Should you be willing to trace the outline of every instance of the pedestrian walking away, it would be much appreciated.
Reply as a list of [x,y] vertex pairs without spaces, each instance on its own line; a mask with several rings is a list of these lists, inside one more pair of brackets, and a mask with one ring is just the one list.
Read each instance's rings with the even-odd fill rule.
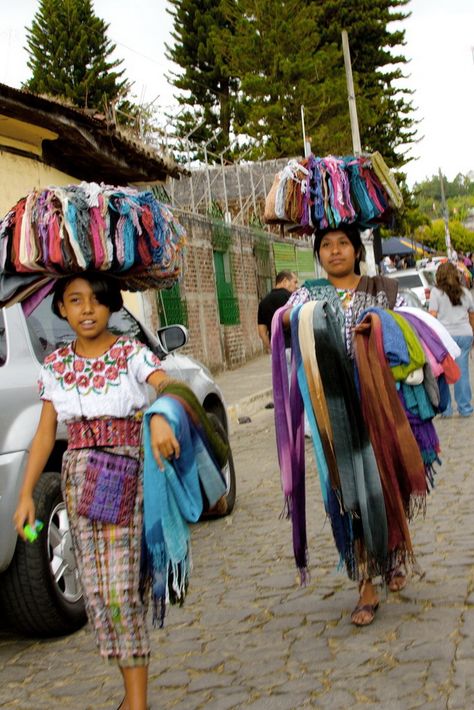
[[[474,410],[472,403],[472,395],[469,371],[469,357],[473,343],[474,321],[474,301],[471,292],[461,284],[459,272],[455,265],[448,262],[439,266],[436,275],[436,285],[431,292],[429,306],[429,312],[441,322],[460,348],[461,354],[456,361],[462,374],[459,379],[454,385],[454,396],[459,414],[465,417],[470,416]],[[453,415],[451,397],[448,385],[445,390],[446,407],[441,415],[447,417]]]
[[[363,249],[357,225],[341,223],[337,228],[318,229],[315,233],[314,250],[328,278],[307,281],[276,314],[272,351],[277,444],[284,492],[287,498],[293,525],[294,554],[304,582],[306,574],[306,546],[304,488],[304,449],[300,414],[303,406],[309,416],[326,514],[330,519],[336,546],[349,577],[359,582],[359,597],[351,617],[352,623],[361,627],[373,622],[380,598],[372,579],[380,574],[393,593],[403,589],[407,582],[407,570],[415,559],[407,521],[423,506],[433,475],[433,464],[438,461],[439,443],[432,423],[439,400],[436,381],[429,367],[420,333],[424,326],[415,316],[413,326],[399,309],[405,305],[398,293],[396,279],[360,276],[360,265]],[[289,390],[283,372],[283,330],[291,327],[292,349],[292,378]],[[424,340],[432,336],[438,361],[454,364],[450,355],[434,339],[434,331],[427,325]]]
[[[271,353],[271,325],[273,316],[277,309],[284,305],[288,300],[291,295],[298,287],[298,279],[296,273],[289,271],[281,271],[276,275],[275,287],[259,302],[257,319],[258,323],[258,332],[267,353]],[[290,339],[288,335],[286,338],[286,347],[290,348]]]

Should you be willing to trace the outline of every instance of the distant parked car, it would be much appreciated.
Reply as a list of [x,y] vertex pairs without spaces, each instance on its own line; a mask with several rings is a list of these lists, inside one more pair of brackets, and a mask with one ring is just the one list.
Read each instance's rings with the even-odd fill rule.
[[413,268],[412,269],[400,270],[385,275],[389,278],[394,278],[398,281],[400,289],[407,290],[411,290],[418,298],[424,308],[428,307],[430,297],[431,289],[435,284],[436,274],[435,270],[423,269],[418,270]]
[[[0,605],[2,614],[8,623],[24,633],[45,636],[64,634],[79,628],[85,621],[84,607],[78,572],[71,546],[69,523],[60,487],[61,460],[67,445],[65,426],[59,426],[54,450],[36,486],[34,494],[37,516],[44,524],[44,530],[34,544],[26,543],[18,538],[12,519],[16,506],[25,463],[38,420],[41,406],[36,387],[40,364],[49,353],[75,337],[67,322],[52,314],[50,296],[27,318],[19,304],[0,311],[0,482]],[[129,334],[149,346],[162,360],[164,369],[171,377],[183,380],[189,385],[206,411],[215,429],[227,440],[228,423],[226,408],[222,394],[208,370],[193,358],[173,352],[187,343],[187,330],[180,325],[161,328],[156,337],[124,308],[110,318],[110,329],[117,334]],[[227,482],[227,514],[233,510],[236,492],[234,464],[231,455],[222,472]]]

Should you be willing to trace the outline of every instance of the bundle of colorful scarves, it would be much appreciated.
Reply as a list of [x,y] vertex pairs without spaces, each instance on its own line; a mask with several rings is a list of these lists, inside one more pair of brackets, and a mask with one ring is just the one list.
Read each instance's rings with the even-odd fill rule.
[[[191,390],[184,383],[172,382],[164,388],[161,395],[145,413],[144,430],[144,523],[140,577],[140,588],[143,598],[151,593],[153,605],[153,622],[162,626],[167,603],[183,603],[187,590],[191,565],[189,523],[197,522],[205,509],[210,509],[226,493],[226,482],[221,471],[227,461],[229,453],[229,447],[213,429],[204,410]],[[159,470],[151,448],[150,439],[150,419],[155,413],[166,417],[180,445],[180,458],[163,461],[164,471]]]
[[293,308],[291,314],[292,371],[289,384],[285,354],[282,319],[285,307],[276,312],[272,325],[272,359],[277,446],[287,511],[292,520],[295,559],[304,584],[307,573],[303,405],[310,424],[325,511],[330,520],[337,550],[351,580],[385,574],[399,565],[415,562],[407,521],[419,510],[424,510],[426,496],[434,482],[433,464],[439,463],[439,443],[432,418],[444,409],[443,396],[447,385],[456,381],[460,374],[454,359],[460,355],[459,348],[438,320],[420,309],[405,307],[392,311],[374,307],[363,311],[358,318],[353,341],[354,362],[348,357],[336,312],[328,301],[313,301]]
[[184,230],[166,206],[158,202],[151,191],[141,191],[128,187],[116,187],[83,182],[78,185],[48,188],[31,192],[14,206],[0,223],[0,306],[24,300],[36,291],[51,289],[56,278],[85,271],[106,272],[118,280],[122,289],[131,291],[168,287],[178,279],[180,268],[180,253],[185,241]]
[[316,229],[335,228],[342,223],[350,223],[357,222],[361,228],[368,228],[389,220],[394,208],[400,208],[403,203],[403,198],[392,173],[378,152],[366,157],[347,156],[343,157],[329,156],[322,158],[311,155],[301,161],[291,160],[285,168],[276,175],[271,189],[266,199],[264,220],[268,223],[280,223],[289,222],[299,225],[302,232],[311,233]]

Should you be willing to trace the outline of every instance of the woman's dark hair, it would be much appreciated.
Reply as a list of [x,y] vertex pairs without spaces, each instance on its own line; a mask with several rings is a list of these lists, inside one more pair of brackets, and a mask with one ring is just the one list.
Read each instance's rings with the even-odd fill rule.
[[460,280],[460,275],[456,266],[449,262],[440,264],[436,272],[436,286],[448,296],[452,305],[454,306],[461,305],[463,293],[463,289]]
[[106,275],[99,273],[84,272],[59,279],[54,288],[52,304],[52,310],[58,317],[63,318],[59,309],[59,304],[63,302],[65,290],[70,283],[76,279],[80,278],[88,282],[99,303],[109,308],[111,313],[119,311],[123,305],[123,301],[119,286],[113,279]]
[[361,239],[358,227],[354,224],[348,224],[342,223],[337,227],[330,227],[315,232],[313,248],[315,256],[316,254],[319,260],[320,247],[324,237],[328,234],[340,231],[344,233],[348,238],[353,246],[356,257],[354,269],[356,274],[360,274],[360,267],[359,265],[364,252],[364,248]]

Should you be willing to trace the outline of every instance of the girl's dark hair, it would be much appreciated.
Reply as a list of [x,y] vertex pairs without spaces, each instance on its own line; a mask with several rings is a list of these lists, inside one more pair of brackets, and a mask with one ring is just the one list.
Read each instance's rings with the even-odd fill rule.
[[460,280],[460,275],[456,266],[449,262],[440,264],[436,272],[436,286],[448,296],[452,305],[454,306],[461,305],[463,293],[463,289]]
[[314,253],[319,259],[319,255],[321,243],[324,237],[328,234],[339,231],[344,233],[348,238],[353,246],[356,256],[354,270],[356,274],[360,274],[360,262],[364,253],[364,249],[358,227],[354,224],[348,224],[342,223],[337,227],[329,227],[325,229],[316,231],[315,234],[313,247]]
[[60,278],[54,287],[52,305],[52,310],[58,317],[63,318],[59,309],[59,304],[63,302],[65,290],[70,283],[76,279],[80,278],[88,282],[91,286],[92,290],[100,304],[105,306],[113,313],[119,311],[123,305],[123,301],[119,286],[113,279],[104,274],[98,273],[83,272],[68,277]]

